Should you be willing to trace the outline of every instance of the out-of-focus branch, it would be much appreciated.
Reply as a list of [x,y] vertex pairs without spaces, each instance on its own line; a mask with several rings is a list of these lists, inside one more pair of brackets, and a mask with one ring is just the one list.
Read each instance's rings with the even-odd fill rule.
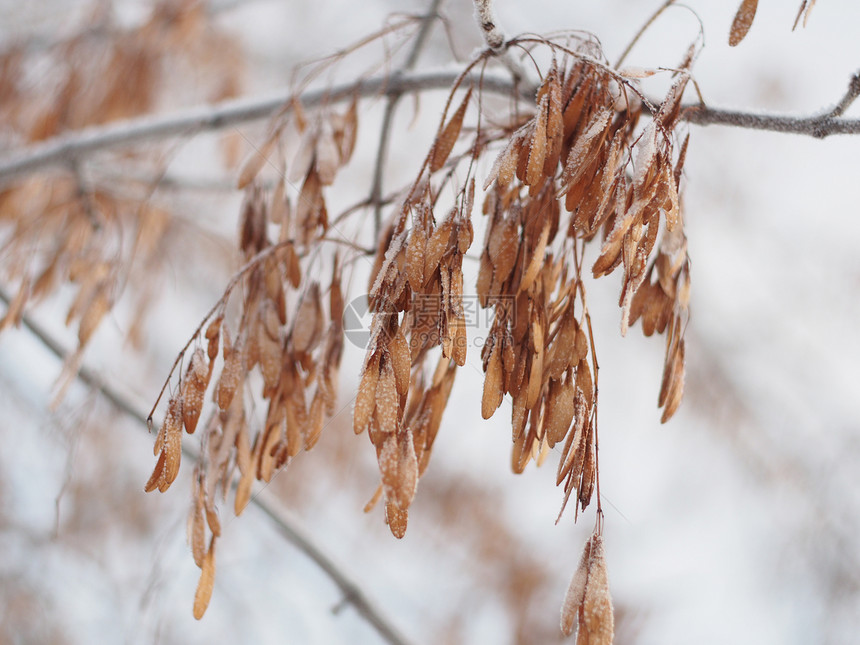
[[[45,167],[66,164],[100,151],[140,142],[176,136],[186,136],[205,131],[216,130],[269,117],[278,110],[283,108],[293,96],[291,92],[282,92],[268,97],[256,97],[228,101],[161,116],[149,116],[71,132],[19,150],[0,159],[0,182],[10,177]],[[687,105],[682,112],[681,119],[697,125],[723,125],[759,130],[808,135],[820,138],[836,134],[860,134],[860,119],[847,119],[831,114],[809,116],[773,115],[727,110],[700,105]],[[357,91],[361,96],[389,95],[408,92],[447,89],[460,75],[455,71],[438,71],[425,73],[404,75],[397,78],[380,77],[307,92],[300,97],[303,104],[311,108],[325,101],[339,101],[351,99]],[[535,87],[518,85],[513,79],[485,75],[481,83],[483,91],[510,96],[513,92],[527,100],[533,100]],[[844,110],[850,103],[849,92],[836,108]]]
[[[391,645],[406,645],[410,643],[366,595],[359,584],[354,580],[321,548],[299,523],[284,510],[274,495],[267,489],[262,489],[251,497],[250,502],[268,517],[281,535],[307,556],[334,582],[344,595],[344,602],[351,604],[362,617]],[[84,366],[80,368],[77,374],[79,380],[97,391],[118,410],[139,423],[143,428],[147,428],[147,413],[125,395],[103,381],[97,373]],[[51,334],[25,314],[20,321],[42,344],[63,363],[70,354]],[[183,443],[182,453],[195,461],[199,456],[196,450]],[[0,286],[0,299],[8,306],[11,300],[8,293]]]
[[[266,97],[255,97],[226,101],[160,116],[148,116],[70,132],[12,153],[0,159],[0,180],[47,166],[69,164],[76,159],[104,150],[130,144],[177,136],[188,136],[201,132],[221,129],[270,117],[278,110],[283,109],[295,95],[291,92],[283,91]],[[314,107],[325,101],[332,102],[351,99],[357,93],[363,97],[401,93],[446,89],[458,78],[459,73],[450,71],[437,71],[403,76],[397,78],[379,77],[306,92],[299,97],[305,107]],[[515,89],[511,80],[487,75],[483,80],[483,90],[508,95]]]
[[[383,179],[388,151],[391,125],[396,107],[403,93],[404,92],[389,93],[380,129],[380,136],[374,169],[374,176],[369,200],[374,208],[374,235],[378,239],[381,229],[381,222]],[[402,67],[394,74],[394,78],[398,79],[405,73],[413,69],[425,45],[432,26],[437,17],[441,0],[432,0],[432,4],[422,19],[420,27],[408,56]]]

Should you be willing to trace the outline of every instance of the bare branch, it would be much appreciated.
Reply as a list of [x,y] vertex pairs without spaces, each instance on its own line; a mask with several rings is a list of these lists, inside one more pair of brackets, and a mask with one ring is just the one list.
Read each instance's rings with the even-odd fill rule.
[[834,118],[828,115],[801,117],[786,115],[773,115],[721,109],[697,105],[684,108],[680,119],[696,125],[720,125],[737,127],[747,129],[806,135],[821,138],[837,134],[860,134],[860,119],[848,119]]
[[850,107],[860,94],[860,72],[856,72],[851,78],[849,82],[849,86],[846,93],[840,101],[830,112],[828,116],[832,118],[836,118],[842,116],[846,110]]
[[497,26],[492,4],[492,0],[474,0],[475,10],[475,15],[482,33],[484,41],[491,50],[495,53],[501,53],[505,42],[505,38],[503,33]]
[[[149,116],[71,132],[13,153],[0,160],[0,181],[43,167],[70,164],[75,160],[100,151],[134,143],[176,136],[186,136],[205,131],[216,130],[268,117],[288,103],[293,95],[287,91],[275,95],[232,100],[157,117]],[[802,134],[821,138],[836,134],[860,134],[860,119],[837,118],[831,114],[810,116],[772,115],[720,109],[699,105],[687,105],[680,118],[695,125],[721,125],[786,133]],[[447,89],[461,76],[457,72],[437,71],[390,78],[380,77],[307,92],[301,96],[302,105],[313,107],[325,101],[341,101],[351,99],[357,92],[363,96]],[[482,90],[509,96],[514,93],[526,100],[533,100],[535,87],[517,85],[514,80],[485,74],[482,83]],[[844,110],[857,95],[849,92],[836,108]]]
[[[344,595],[343,602],[351,604],[362,617],[391,645],[406,645],[410,643],[366,595],[358,583],[353,579],[323,550],[297,521],[283,509],[276,497],[269,489],[262,489],[250,497],[250,503],[254,505],[268,517],[281,535],[307,556],[334,582]],[[143,428],[147,428],[146,412],[126,396],[106,383],[93,371],[84,366],[77,373],[79,380],[97,391],[118,410],[140,424]],[[28,316],[24,315],[21,320],[24,326],[53,354],[64,364],[70,354],[56,339]],[[196,461],[199,456],[198,451],[183,443],[182,450],[184,455]],[[0,299],[8,306],[10,302],[10,295],[0,286]]]
[[[9,177],[47,166],[69,164],[74,160],[99,151],[139,142],[178,136],[189,136],[200,132],[221,129],[266,118],[285,106],[294,96],[291,92],[284,91],[270,96],[231,100],[161,116],[148,116],[75,131],[20,150],[0,160],[0,179]],[[456,72],[438,71],[392,78],[380,77],[307,92],[300,96],[302,104],[307,107],[313,107],[322,103],[351,99],[357,91],[361,96],[371,96],[448,88],[459,76]],[[515,88],[509,79],[485,76],[483,82],[483,90],[509,95]],[[524,98],[532,99],[532,92],[523,94]]]

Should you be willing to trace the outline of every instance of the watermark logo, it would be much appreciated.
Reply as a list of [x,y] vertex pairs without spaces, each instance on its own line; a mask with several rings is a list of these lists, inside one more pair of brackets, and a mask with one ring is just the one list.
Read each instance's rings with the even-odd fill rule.
[[345,338],[352,344],[362,349],[367,349],[370,339],[370,331],[373,318],[373,314],[369,310],[368,294],[363,294],[353,299],[345,306],[342,320]]
[[[430,345],[437,345],[441,341],[438,328],[440,311],[442,307],[441,295],[436,294],[413,294],[411,302],[412,324],[411,343],[419,342]],[[346,339],[355,346],[366,350],[369,345],[374,314],[369,309],[368,295],[363,294],[350,301],[344,308],[343,327]],[[477,295],[463,295],[461,301],[463,315],[460,322],[467,330],[470,346],[482,347],[488,336],[495,314],[495,307],[485,308],[481,306]],[[514,317],[516,300],[513,296],[502,296],[495,299],[494,303],[504,302],[505,307]],[[453,320],[448,324],[456,324]]]

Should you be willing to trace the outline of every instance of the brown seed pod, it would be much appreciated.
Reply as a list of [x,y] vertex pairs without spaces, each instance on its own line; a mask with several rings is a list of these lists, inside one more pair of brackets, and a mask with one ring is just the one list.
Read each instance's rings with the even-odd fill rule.
[[195,619],[200,620],[204,615],[210,601],[214,586],[215,566],[215,544],[216,538],[213,536],[210,541],[209,548],[204,557],[201,569],[201,573],[196,590],[193,607],[193,615]]
[[744,39],[748,32],[755,17],[757,9],[758,0],[743,0],[735,16],[730,30],[729,41],[729,46],[736,46]]
[[182,409],[184,427],[189,434],[193,434],[197,425],[204,401],[204,396],[209,380],[210,371],[207,358],[202,349],[198,347],[193,353],[182,385],[181,396],[183,402]]
[[470,100],[472,91],[471,86],[457,110],[435,140],[429,165],[431,173],[435,172],[443,166],[459,136],[466,110]]

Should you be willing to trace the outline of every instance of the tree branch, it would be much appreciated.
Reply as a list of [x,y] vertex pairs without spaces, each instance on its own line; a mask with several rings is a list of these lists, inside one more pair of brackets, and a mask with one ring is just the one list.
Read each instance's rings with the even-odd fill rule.
[[804,117],[785,115],[770,115],[714,108],[698,105],[684,107],[681,116],[682,120],[698,125],[722,125],[754,130],[763,130],[781,133],[799,134],[822,138],[837,134],[860,134],[860,119],[850,119],[834,118],[828,114]]
[[487,46],[495,53],[501,53],[505,40],[504,34],[497,26],[492,4],[492,0],[474,0],[475,12],[476,18],[482,33],[483,38]]
[[[206,105],[161,116],[148,116],[70,132],[38,144],[24,148],[0,160],[0,180],[46,166],[67,165],[77,159],[99,151],[139,142],[178,136],[189,136],[200,132],[220,129],[269,117],[282,108],[294,97],[292,92],[283,91],[274,95],[226,101],[212,105]],[[326,101],[331,102],[351,99],[356,92],[363,96],[388,95],[416,91],[448,89],[458,76],[456,72],[438,71],[404,76],[397,78],[379,77],[306,92],[300,97],[303,105],[313,107]],[[513,91],[514,85],[507,79],[489,76],[484,76],[484,90],[508,95]]]
[[[269,96],[227,101],[160,116],[149,116],[76,131],[18,150],[0,160],[0,181],[44,167],[70,164],[75,160],[100,151],[135,143],[220,129],[269,117],[288,103],[293,96],[289,91]],[[860,119],[846,119],[830,114],[802,117],[787,115],[771,115],[719,109],[700,105],[687,105],[680,118],[696,125],[721,125],[786,133],[802,134],[821,138],[836,134],[860,134]],[[386,95],[416,91],[447,89],[460,75],[454,71],[437,71],[390,78],[382,77],[307,92],[300,97],[303,104],[312,107],[326,101],[349,100],[357,91],[361,96]],[[510,96],[514,93],[526,100],[533,100],[535,87],[519,86],[513,79],[485,75],[482,84],[483,91]],[[849,92],[836,108],[844,110],[851,101]]]
[[[344,595],[343,602],[351,604],[362,617],[391,645],[409,645],[409,641],[402,635],[365,594],[358,583],[342,570],[326,552],[320,548],[309,534],[282,507],[274,494],[268,489],[263,489],[251,496],[250,503],[267,515],[282,536],[312,560],[336,585]],[[140,424],[143,428],[147,428],[146,413],[141,407],[102,380],[98,374],[84,366],[79,369],[77,376],[80,381],[97,391],[115,408]],[[53,354],[64,364],[70,354],[56,339],[28,316],[24,315],[21,320],[24,326]],[[196,461],[199,457],[198,451],[183,443],[182,450],[184,455]],[[9,307],[10,295],[0,286],[0,299]]]

